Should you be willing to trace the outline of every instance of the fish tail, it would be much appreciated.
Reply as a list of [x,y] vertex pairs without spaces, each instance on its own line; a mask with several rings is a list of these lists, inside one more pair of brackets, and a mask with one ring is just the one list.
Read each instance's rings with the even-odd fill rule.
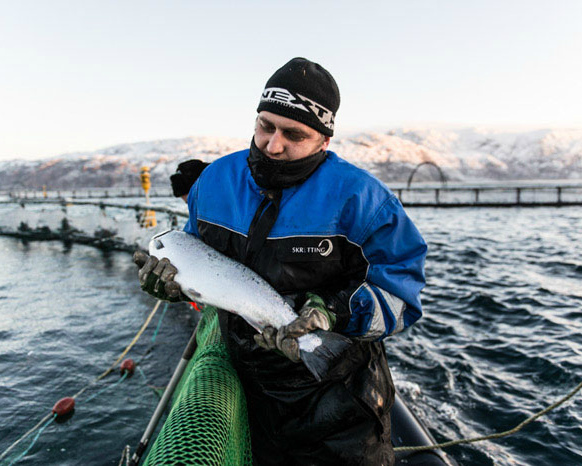
[[312,351],[300,350],[300,357],[306,366],[316,379],[317,381],[321,381],[329,371],[335,364],[335,360],[349,348],[352,343],[350,339],[338,333],[320,330],[313,333],[321,339],[322,343]]

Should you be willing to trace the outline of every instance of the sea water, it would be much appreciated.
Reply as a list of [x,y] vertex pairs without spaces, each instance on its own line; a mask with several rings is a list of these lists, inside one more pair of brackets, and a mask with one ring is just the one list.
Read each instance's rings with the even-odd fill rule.
[[[0,454],[48,413],[59,399],[76,393],[84,387],[90,386],[77,400],[74,416],[62,424],[54,423],[47,427],[29,454],[16,464],[41,465],[93,465],[118,464],[123,449],[127,443],[134,450],[159,400],[155,390],[167,383],[194,328],[196,317],[188,304],[182,303],[169,305],[154,342],[153,337],[164,309],[161,305],[146,331],[126,357],[139,361],[141,370],[119,384],[120,374],[118,369],[95,385],[90,384],[112,364],[132,340],[154,307],[156,300],[141,291],[136,276],[137,269],[128,253],[106,253],[94,248],[76,245],[66,246],[59,242],[25,242],[0,236],[0,260],[2,265],[0,279]],[[22,453],[31,441],[32,436],[15,448],[7,463]]]
[[[438,441],[485,435],[509,429],[572,390],[582,379],[582,208],[536,209],[409,209],[409,213],[430,245],[426,264],[427,286],[423,293],[424,317],[410,329],[385,341],[387,353],[397,388]],[[47,413],[58,399],[75,393],[108,368],[135,335],[156,302],[140,290],[129,253],[105,253],[91,247],[50,242],[26,242],[0,236],[0,454]],[[153,344],[152,340],[162,308],[128,356],[141,361],[140,371],[117,385],[119,373],[110,375],[80,396],[74,416],[63,424],[51,424],[19,464],[42,465],[84,465],[117,464],[126,443],[135,448],[158,400],[152,387],[166,385],[197,320],[186,304],[170,305]],[[462,465],[582,464],[582,393],[571,400],[508,438],[452,447],[448,451]],[[30,438],[16,448],[10,458],[25,450]],[[92,400],[86,401],[105,387],[110,387]]]

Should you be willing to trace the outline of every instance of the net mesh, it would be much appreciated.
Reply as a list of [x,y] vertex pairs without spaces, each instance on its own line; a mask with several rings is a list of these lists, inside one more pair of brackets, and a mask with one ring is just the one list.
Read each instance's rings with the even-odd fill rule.
[[198,347],[183,376],[176,390],[171,411],[145,461],[145,465],[182,465],[186,464],[203,465],[251,465],[250,437],[247,420],[246,404],[242,387],[235,371],[231,365],[226,348],[221,337],[216,310],[206,306],[198,327],[197,336]]

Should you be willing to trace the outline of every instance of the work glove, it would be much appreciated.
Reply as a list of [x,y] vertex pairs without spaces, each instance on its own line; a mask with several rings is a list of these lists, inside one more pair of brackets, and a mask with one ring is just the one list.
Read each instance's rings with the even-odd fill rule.
[[269,326],[264,329],[262,334],[258,334],[254,335],[255,342],[264,349],[271,350],[277,349],[293,362],[299,362],[300,358],[300,353],[297,339],[302,336],[315,330],[331,330],[335,324],[336,318],[335,314],[328,309],[321,297],[312,293],[307,293],[307,300],[299,312],[299,316],[289,324],[278,329]]
[[179,284],[173,280],[178,270],[170,262],[167,258],[159,260],[155,257],[138,250],[133,254],[133,260],[140,268],[138,272],[138,276],[142,290],[159,299],[174,302],[182,301],[187,299],[181,292]]

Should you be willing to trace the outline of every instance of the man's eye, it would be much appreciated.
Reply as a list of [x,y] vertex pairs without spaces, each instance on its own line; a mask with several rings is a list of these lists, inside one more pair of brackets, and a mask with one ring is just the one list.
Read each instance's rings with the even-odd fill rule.
[[270,125],[261,124],[261,128],[264,129],[262,130],[268,133],[273,133],[275,131],[275,127]]
[[286,138],[291,141],[296,142],[304,141],[305,137],[304,135],[292,132],[290,132],[285,134]]

